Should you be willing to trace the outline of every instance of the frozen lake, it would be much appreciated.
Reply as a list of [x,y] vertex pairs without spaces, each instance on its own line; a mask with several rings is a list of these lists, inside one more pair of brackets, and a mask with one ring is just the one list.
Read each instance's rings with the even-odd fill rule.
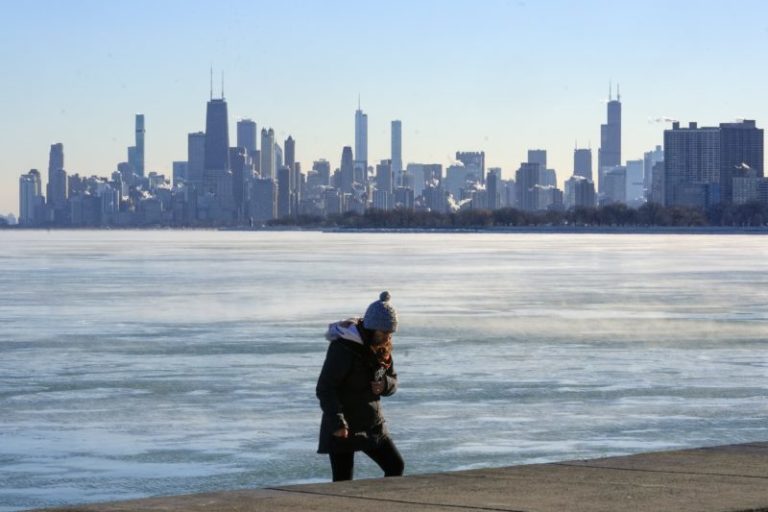
[[[315,454],[320,413],[313,391],[327,345],[322,333],[329,322],[361,313],[382,289],[390,290],[401,319],[394,352],[401,388],[383,403],[391,431],[405,459],[407,474],[625,454],[661,449],[768,440],[768,237],[735,235],[380,234],[170,231],[0,232],[0,512],[61,504],[330,480],[327,457]],[[379,470],[363,456],[358,456],[357,477],[379,476]]]

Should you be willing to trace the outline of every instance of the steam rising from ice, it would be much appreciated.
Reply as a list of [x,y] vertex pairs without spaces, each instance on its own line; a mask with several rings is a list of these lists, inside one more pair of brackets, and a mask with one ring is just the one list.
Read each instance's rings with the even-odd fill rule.
[[[386,288],[401,316],[394,354],[402,389],[384,404],[394,437],[406,459],[409,473],[516,464],[765,439],[768,432],[768,344],[768,248],[763,237],[655,235],[370,234],[165,232],[0,232],[0,465],[0,512],[61,504],[329,479],[326,458],[314,455],[319,415],[313,387],[327,344],[321,336],[328,322],[359,314]],[[361,457],[358,476],[377,476],[377,469]]]

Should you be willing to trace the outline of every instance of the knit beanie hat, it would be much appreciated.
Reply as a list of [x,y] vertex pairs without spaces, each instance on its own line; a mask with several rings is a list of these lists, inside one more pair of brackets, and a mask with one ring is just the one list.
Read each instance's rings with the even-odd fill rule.
[[394,308],[389,302],[391,297],[388,291],[383,291],[380,295],[379,300],[370,304],[365,313],[363,320],[363,326],[369,330],[377,330],[389,332],[395,332],[397,329],[397,314]]

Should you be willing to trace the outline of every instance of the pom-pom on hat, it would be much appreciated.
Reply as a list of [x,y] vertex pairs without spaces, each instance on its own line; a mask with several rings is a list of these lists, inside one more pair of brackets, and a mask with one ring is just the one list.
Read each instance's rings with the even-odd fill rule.
[[363,325],[366,329],[393,332],[397,331],[397,313],[395,309],[389,302],[391,297],[388,291],[383,291],[380,295],[378,300],[369,305],[365,313],[363,320]]

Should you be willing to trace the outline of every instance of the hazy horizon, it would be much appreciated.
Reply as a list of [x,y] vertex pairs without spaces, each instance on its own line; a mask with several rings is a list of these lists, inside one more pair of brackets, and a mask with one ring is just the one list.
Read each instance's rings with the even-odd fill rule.
[[528,149],[544,148],[561,184],[571,173],[573,146],[592,146],[595,166],[609,82],[621,84],[623,111],[622,160],[635,159],[662,142],[665,117],[711,125],[748,117],[765,129],[768,109],[764,96],[767,70],[755,58],[768,50],[768,6],[756,0],[746,0],[727,6],[715,1],[667,3],[656,1],[628,5],[605,1],[565,2],[394,2],[372,5],[345,1],[256,3],[234,0],[209,8],[204,2],[103,2],[82,0],[63,3],[43,0],[5,4],[6,29],[0,35],[0,52],[8,78],[2,84],[4,151],[0,152],[0,214],[18,214],[18,177],[32,168],[40,169],[45,184],[49,146],[62,141],[67,172],[109,177],[133,143],[134,113],[146,115],[146,169],[171,175],[172,160],[186,160],[187,133],[204,130],[210,66],[215,69],[215,96],[220,93],[220,72],[225,72],[225,95],[229,105],[230,141],[234,146],[236,119],[249,117],[260,127],[273,127],[279,144],[290,134],[296,141],[297,158],[306,172],[314,159],[325,158],[338,167],[342,146],[354,144],[354,114],[359,94],[369,119],[369,163],[389,157],[391,119],[403,120],[403,161],[448,164],[457,150],[486,151],[486,167],[502,167],[504,178],[511,178]]

